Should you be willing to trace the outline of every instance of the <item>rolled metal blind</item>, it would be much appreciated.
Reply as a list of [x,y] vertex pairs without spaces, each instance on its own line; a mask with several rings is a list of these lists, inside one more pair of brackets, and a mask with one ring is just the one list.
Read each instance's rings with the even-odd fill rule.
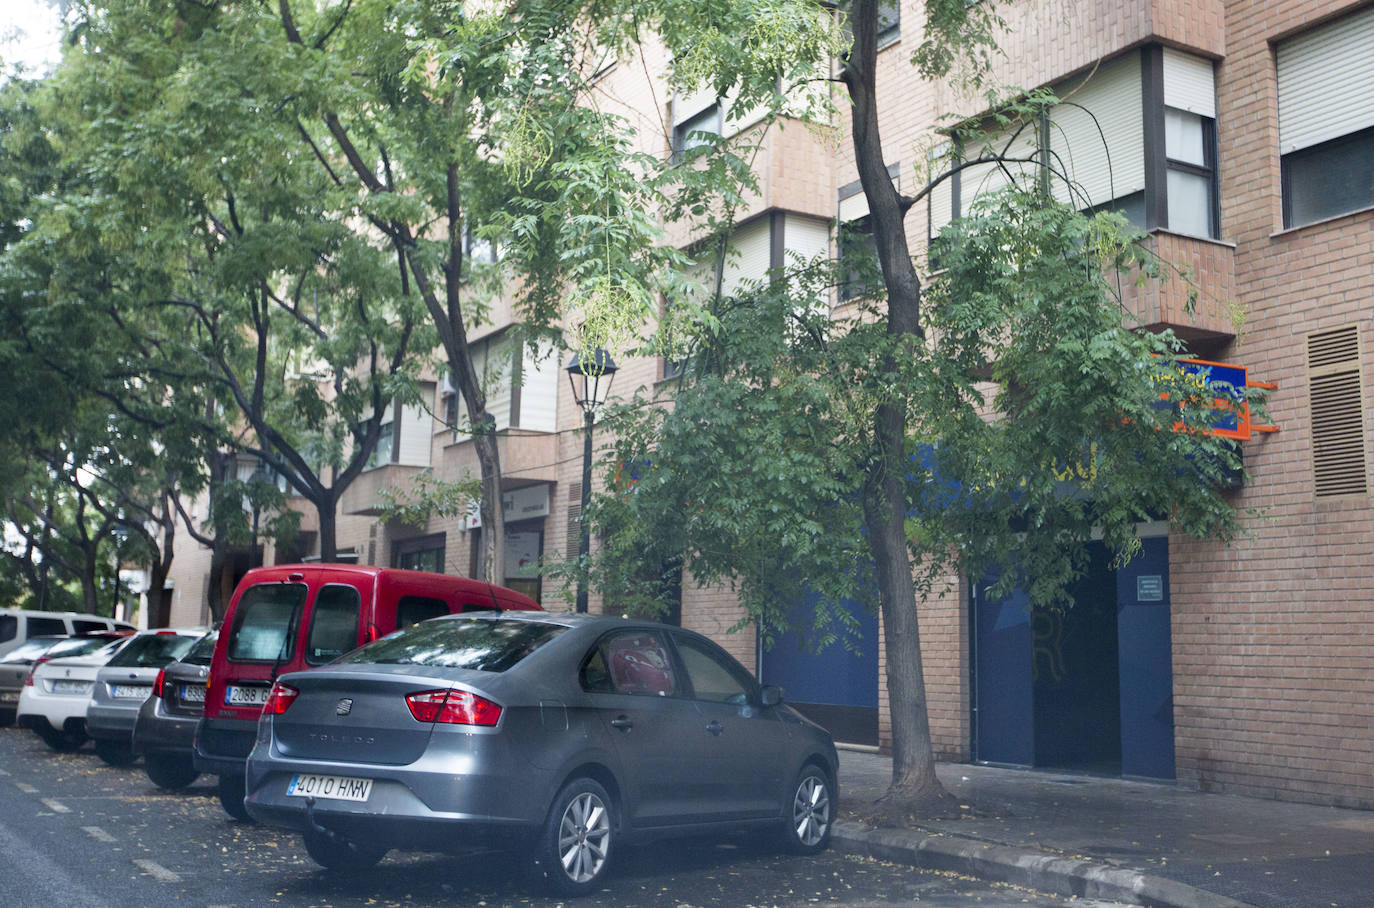
[[1374,6],[1283,42],[1277,49],[1277,62],[1280,150],[1283,154],[1313,146],[1374,125]]

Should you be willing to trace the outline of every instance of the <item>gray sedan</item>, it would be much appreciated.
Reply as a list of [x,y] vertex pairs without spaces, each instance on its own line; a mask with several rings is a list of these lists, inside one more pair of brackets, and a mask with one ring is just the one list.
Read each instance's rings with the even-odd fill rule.
[[302,832],[309,855],[328,869],[354,869],[377,862],[392,847],[444,850],[500,842],[528,852],[536,875],[561,894],[578,895],[598,887],[621,842],[674,833],[754,826],[777,835],[780,845],[798,853],[814,853],[827,846],[836,807],[836,753],[829,734],[782,704],[779,688],[759,686],[750,673],[711,640],[679,628],[609,617],[542,613],[491,613],[438,618],[397,632],[317,670],[282,675],[271,692],[247,766],[245,809],[258,821]]

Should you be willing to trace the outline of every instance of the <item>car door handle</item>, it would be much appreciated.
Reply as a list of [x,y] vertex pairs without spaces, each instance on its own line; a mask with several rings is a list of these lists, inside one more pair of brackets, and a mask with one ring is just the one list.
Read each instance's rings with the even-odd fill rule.
[[610,724],[623,732],[628,732],[633,726],[633,720],[627,716],[621,715],[611,720]]
[[718,736],[722,733],[723,729],[722,725],[717,720],[713,720],[707,724],[706,729],[709,732],[714,736]]

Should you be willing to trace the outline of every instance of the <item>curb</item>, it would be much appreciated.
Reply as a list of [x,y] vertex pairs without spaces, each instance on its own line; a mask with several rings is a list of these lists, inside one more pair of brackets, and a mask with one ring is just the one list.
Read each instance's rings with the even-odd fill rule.
[[1161,877],[1084,860],[1059,857],[1028,849],[994,845],[971,840],[892,829],[871,829],[854,822],[838,821],[833,826],[832,845],[837,851],[910,864],[926,869],[964,873],[988,880],[1005,882],[1059,895],[1109,900],[1154,908],[1254,908],[1247,903]]

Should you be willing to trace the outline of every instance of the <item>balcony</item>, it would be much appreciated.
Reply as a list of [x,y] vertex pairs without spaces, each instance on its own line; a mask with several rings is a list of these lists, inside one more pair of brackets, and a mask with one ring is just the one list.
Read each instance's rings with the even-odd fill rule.
[[[1174,275],[1163,283],[1151,280],[1140,286],[1131,284],[1123,288],[1123,304],[1135,317],[1135,325],[1149,329],[1172,328],[1177,335],[1195,346],[1219,345],[1232,340],[1237,332],[1234,269],[1234,248],[1231,244],[1161,231],[1156,231],[1147,238],[1146,246],[1164,262],[1183,270],[1189,281]],[[1196,300],[1189,312],[1190,292],[1196,292]]]
[[404,486],[425,467],[407,465],[391,464],[386,466],[365,470],[352,482],[340,498],[339,507],[341,514],[348,515],[378,516],[382,501],[380,493],[383,488]]
[[[553,482],[557,481],[558,439],[557,433],[516,429],[499,430],[496,436],[504,481],[515,480],[517,485],[535,482]],[[458,479],[466,474],[475,478],[481,474],[474,445],[470,439],[461,438],[457,443],[448,444],[444,448],[439,469],[443,479]]]

